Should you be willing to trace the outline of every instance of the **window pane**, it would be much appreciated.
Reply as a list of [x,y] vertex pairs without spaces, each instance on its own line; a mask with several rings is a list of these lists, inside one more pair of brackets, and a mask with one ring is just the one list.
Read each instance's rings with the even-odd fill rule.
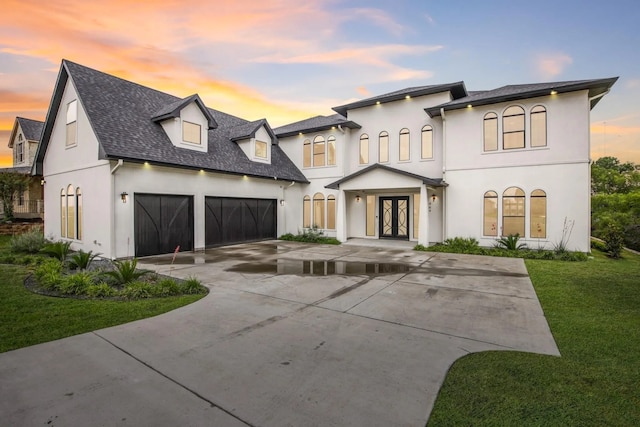
[[77,140],[77,122],[73,122],[66,125],[66,146],[71,146],[76,144]]
[[498,203],[497,193],[493,192],[486,192],[484,198],[484,216],[483,235],[488,236],[497,236],[498,207],[497,205]]
[[310,167],[311,165],[311,148],[310,139],[309,141],[308,139],[304,141],[303,148],[303,167]]
[[366,236],[375,236],[375,196],[371,195],[366,195]]
[[69,123],[77,121],[77,100],[74,100],[67,104],[67,108],[66,123],[69,124]]
[[405,161],[410,159],[410,135],[408,129],[405,128],[400,131],[399,142],[399,161]]
[[66,193],[64,189],[62,189],[61,192],[60,202],[61,226],[61,237],[66,237],[66,210],[67,212],[66,205]]
[[267,158],[267,143],[265,142],[256,140],[255,143],[255,156],[258,157],[263,158]]
[[547,145],[546,124],[546,110],[541,106],[537,106],[532,109],[531,118],[531,147],[542,147]]
[[76,224],[77,222],[77,239],[80,240],[82,239],[82,196],[81,189],[77,187],[76,194],[77,217]]
[[524,148],[525,145],[524,140],[524,132],[517,132],[513,133],[508,133],[504,134],[504,149]]
[[327,160],[327,164],[330,165],[335,165],[336,163],[336,141],[335,137],[331,136],[328,139],[328,145],[327,149],[328,151]]
[[422,131],[421,150],[421,157],[424,159],[428,159],[433,158],[433,131],[431,126],[428,125],[423,127]]
[[525,148],[525,122],[524,111],[521,107],[513,106],[504,111],[503,118],[503,149]]
[[75,238],[75,223],[76,219],[75,202],[75,192],[72,186],[69,186],[67,190],[67,237],[73,239]]
[[315,193],[313,201],[313,226],[321,229],[325,229],[325,224],[324,198],[323,194],[319,193]]
[[498,148],[498,122],[497,115],[493,113],[490,113],[485,116],[484,123],[484,151],[496,151]]
[[197,124],[188,122],[183,120],[183,141],[196,144],[201,144],[201,126]]
[[311,201],[309,196],[305,196],[303,199],[303,228],[310,228],[311,224]]
[[420,203],[420,194],[414,194],[413,197],[413,236],[416,240],[417,239],[419,234],[419,225]]
[[502,235],[505,236],[518,234],[522,237],[525,237],[525,200],[524,193],[520,188],[514,187],[509,187],[503,194],[503,210],[502,214],[503,218],[503,224]]
[[387,132],[381,132],[379,138],[379,162],[383,163],[389,161],[389,136]]
[[531,196],[530,232],[532,238],[546,238],[546,193],[541,190],[535,190]]
[[363,134],[360,138],[360,147],[359,163],[361,164],[365,164],[369,163],[369,139],[367,134]]
[[318,136],[314,139],[313,148],[313,166],[325,166],[325,140],[323,136]]
[[334,230],[336,227],[335,223],[336,219],[336,201],[335,196],[330,195],[327,199],[327,229]]

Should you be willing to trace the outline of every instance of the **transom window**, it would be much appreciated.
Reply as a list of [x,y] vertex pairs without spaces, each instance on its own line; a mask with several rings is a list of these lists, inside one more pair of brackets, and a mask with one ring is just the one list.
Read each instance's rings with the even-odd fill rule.
[[77,144],[77,100],[73,100],[67,104],[66,119],[66,146],[73,146]]
[[422,128],[421,139],[421,159],[433,159],[433,129],[431,125],[426,125]]
[[268,147],[266,142],[257,140],[255,142],[255,156],[257,157],[266,159],[267,157],[267,149]]
[[183,141],[194,144],[201,144],[201,125],[193,123],[187,121],[183,121]]
[[406,161],[410,160],[410,132],[408,128],[404,128],[400,130],[399,137],[399,161]]
[[367,134],[363,134],[360,136],[359,153],[359,164],[368,164],[369,162],[369,138]]
[[384,163],[389,161],[389,135],[387,131],[382,131],[379,135],[379,162]]
[[525,113],[523,108],[518,106],[511,106],[506,109],[503,114],[503,149],[510,149],[525,148]]

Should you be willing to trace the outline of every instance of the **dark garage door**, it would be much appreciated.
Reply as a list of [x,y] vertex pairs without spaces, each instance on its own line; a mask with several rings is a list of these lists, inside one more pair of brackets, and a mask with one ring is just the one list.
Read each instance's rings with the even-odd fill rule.
[[174,251],[179,244],[181,252],[193,250],[194,228],[193,197],[189,196],[173,195],[134,194],[135,236],[135,256],[144,256],[169,253]]
[[263,199],[205,197],[205,245],[208,247],[220,245],[271,239],[276,238],[276,200]]

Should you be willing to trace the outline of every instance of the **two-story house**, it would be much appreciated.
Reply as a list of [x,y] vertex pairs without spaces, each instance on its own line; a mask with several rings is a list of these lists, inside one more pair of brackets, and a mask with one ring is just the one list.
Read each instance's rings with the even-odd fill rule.
[[[73,242],[73,248],[100,252],[112,258],[147,255],[273,238],[314,226],[343,241],[353,237],[377,239],[404,239],[427,245],[453,236],[473,237],[490,246],[498,236],[518,233],[534,246],[551,247],[563,238],[571,250],[589,251],[589,111],[615,82],[616,78],[502,87],[491,91],[468,92],[463,82],[410,88],[333,108],[337,114],[312,118],[273,129],[266,120],[249,121],[206,107],[198,95],[180,98],[64,60],[60,70],[36,158],[34,172],[45,175],[45,233]],[[569,237],[566,224],[574,224]]]
[[[0,171],[13,172],[30,175],[35,156],[39,143],[44,122],[20,117],[16,117],[10,136],[8,147],[12,150],[13,166],[10,168],[5,168]],[[41,176],[32,176],[29,180],[27,188],[17,196],[14,202],[14,216],[17,218],[42,218],[44,210],[43,191]]]

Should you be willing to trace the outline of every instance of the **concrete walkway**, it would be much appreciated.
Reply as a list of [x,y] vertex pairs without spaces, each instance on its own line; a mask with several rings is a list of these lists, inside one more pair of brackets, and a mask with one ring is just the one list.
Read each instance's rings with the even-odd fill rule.
[[424,426],[447,371],[455,360],[474,351],[513,350],[559,355],[522,260],[420,252],[376,247],[312,245],[283,242],[267,242],[178,255],[175,265],[169,265],[170,257],[144,258],[144,266],[178,277],[196,276],[211,288],[208,296],[198,302],[160,316],[36,346],[0,354],[0,418],[5,425],[258,426]]

